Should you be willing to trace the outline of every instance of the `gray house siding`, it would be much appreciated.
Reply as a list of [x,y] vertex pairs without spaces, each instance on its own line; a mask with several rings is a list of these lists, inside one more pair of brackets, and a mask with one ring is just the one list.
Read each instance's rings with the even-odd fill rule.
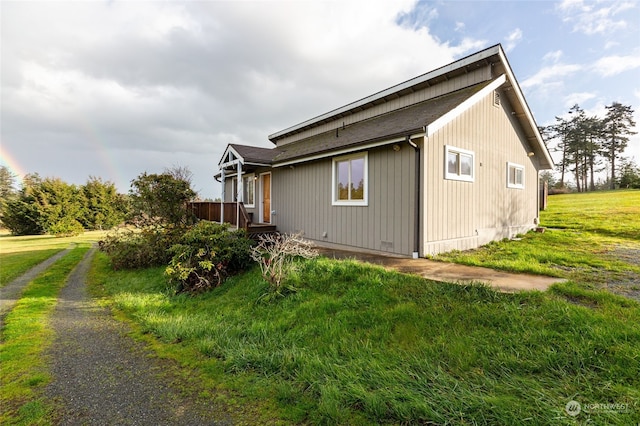
[[[493,96],[489,95],[427,139],[424,160],[425,178],[425,224],[423,236],[423,254],[433,254],[454,249],[463,250],[477,247],[496,239],[509,238],[533,228],[538,216],[537,196],[538,186],[538,177],[534,158],[526,154],[531,151],[512,116],[510,107],[505,101],[499,106],[493,105]],[[468,182],[445,179],[445,149],[447,145],[475,152],[475,182]],[[507,162],[525,166],[524,189],[507,188]]]
[[368,150],[368,206],[332,206],[332,158],[302,163],[292,168],[286,166],[273,168],[273,205],[276,212],[272,220],[280,232],[303,232],[305,237],[311,240],[350,247],[408,255],[413,251],[414,234],[413,215],[415,204],[414,196],[415,184],[415,162],[413,149],[406,144],[399,144],[400,150],[395,152],[391,145]]
[[[245,173],[256,173],[255,206],[247,208],[257,223],[263,215],[260,172],[271,171],[271,221],[281,233],[302,232],[309,240],[361,250],[383,251],[407,256],[415,252],[422,256],[456,249],[463,250],[477,247],[493,240],[512,237],[536,226],[538,218],[538,170],[552,168],[553,162],[500,45],[495,45],[422,75],[270,135],[268,139],[277,146],[272,150],[230,143],[219,165],[227,177],[225,201],[233,201],[231,174],[240,166]],[[358,151],[367,152],[368,170],[367,205],[332,205],[333,155],[345,155]],[[474,178],[472,182],[447,178],[445,162],[447,147],[457,148],[462,158],[468,150],[474,154]],[[513,188],[508,182],[508,163],[516,165],[523,172],[524,186]],[[419,177],[416,182],[416,152],[404,139],[408,134],[420,148]],[[420,196],[414,195],[419,181]],[[494,90],[498,91],[500,98],[494,97]],[[420,240],[416,250],[416,236]]]

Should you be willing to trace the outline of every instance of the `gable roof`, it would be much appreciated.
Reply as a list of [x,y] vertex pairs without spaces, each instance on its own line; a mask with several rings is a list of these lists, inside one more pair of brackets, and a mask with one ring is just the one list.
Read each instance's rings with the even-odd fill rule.
[[274,158],[282,151],[277,148],[265,148],[236,144],[228,144],[219,163],[220,168],[227,167],[232,164],[237,164],[238,161],[245,165],[264,166],[268,166],[272,164]]
[[[468,72],[482,66],[491,65],[495,75],[505,75],[504,94],[513,108],[513,115],[521,126],[528,143],[539,160],[540,167],[549,169],[553,167],[553,162],[522,92],[500,44],[498,44],[417,77],[293,126],[270,135],[269,139],[275,144],[281,139],[358,112],[451,78]],[[336,140],[330,141],[330,134],[336,135],[336,130],[282,146],[284,152],[275,158],[276,163],[287,161],[332,150],[344,149],[373,139],[367,139],[366,131],[362,130],[358,136],[340,138],[341,129],[338,127]],[[406,108],[414,108],[422,112],[421,106],[426,109],[427,104],[441,112],[442,110],[435,101],[446,101],[449,106],[457,103],[447,95],[407,107],[398,111],[406,112]],[[374,120],[382,120],[381,126],[375,125],[371,129],[380,128],[391,135],[387,127],[394,117],[398,118],[400,114],[393,116],[395,112],[376,116]],[[440,115],[440,127],[458,115],[445,113]],[[465,88],[450,95],[464,97]],[[354,123],[352,135],[355,135],[360,123]],[[421,117],[427,121],[424,125],[429,125],[429,117]],[[405,127],[410,127],[409,123],[404,123]],[[402,133],[406,134],[407,129],[403,129]],[[311,146],[305,147],[305,142]]]

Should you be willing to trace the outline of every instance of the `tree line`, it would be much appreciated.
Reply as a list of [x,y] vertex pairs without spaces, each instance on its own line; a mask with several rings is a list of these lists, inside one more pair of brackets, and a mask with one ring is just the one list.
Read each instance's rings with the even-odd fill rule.
[[114,183],[91,176],[84,185],[69,184],[56,177],[42,178],[38,173],[28,174],[23,178],[19,189],[16,189],[16,176],[5,166],[0,166],[0,225],[8,230],[14,235],[31,235],[50,234],[60,236],[77,235],[86,230],[106,230],[127,222],[144,222],[148,224],[165,220],[171,223],[185,223],[190,220],[186,204],[198,195],[191,188],[191,172],[185,167],[175,167],[160,174],[143,173],[131,182],[131,188],[128,194],[119,194]]
[[625,188],[640,188],[640,170],[634,162],[623,155],[631,135],[637,134],[633,129],[636,124],[633,118],[633,108],[614,101],[611,105],[606,106],[606,113],[604,117],[590,116],[577,104],[569,109],[569,119],[557,117],[554,124],[540,129],[545,140],[556,143],[550,150],[562,153],[556,167],[560,177],[555,186],[560,189],[566,188],[570,177],[573,177],[578,192],[595,191],[597,186],[595,176],[607,169],[608,189]]

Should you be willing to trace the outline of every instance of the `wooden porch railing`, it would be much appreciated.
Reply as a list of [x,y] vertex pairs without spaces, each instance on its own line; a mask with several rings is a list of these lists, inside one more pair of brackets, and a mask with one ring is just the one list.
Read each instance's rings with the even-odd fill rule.
[[[219,203],[221,202],[188,202],[188,208],[198,219],[216,222],[220,222],[222,210],[224,213],[223,218],[225,222],[243,229],[248,230],[251,220],[243,203],[229,202]],[[240,223],[238,227],[238,206],[240,210],[239,215]]]

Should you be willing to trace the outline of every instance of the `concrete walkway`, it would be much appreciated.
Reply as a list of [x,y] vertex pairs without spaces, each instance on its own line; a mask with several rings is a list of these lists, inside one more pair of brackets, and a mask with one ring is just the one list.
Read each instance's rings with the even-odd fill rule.
[[355,259],[359,261],[375,264],[404,273],[415,274],[434,281],[458,283],[482,282],[503,292],[511,292],[529,290],[545,291],[554,283],[564,282],[565,280],[560,278],[537,275],[504,272],[482,267],[468,266],[445,262],[439,262],[421,258],[417,259],[402,257],[385,256],[381,254],[362,253],[317,247],[320,254],[327,257],[339,259]]

